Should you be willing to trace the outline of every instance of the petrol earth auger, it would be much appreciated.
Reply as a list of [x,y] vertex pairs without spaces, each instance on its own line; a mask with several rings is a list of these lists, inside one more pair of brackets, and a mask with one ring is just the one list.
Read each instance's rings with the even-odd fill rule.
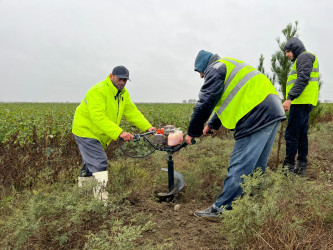
[[[163,151],[168,153],[168,168],[161,168],[162,171],[168,172],[168,186],[169,192],[162,192],[156,193],[160,201],[173,201],[175,194],[179,193],[183,188],[185,184],[184,177],[178,172],[174,170],[173,154],[178,151],[182,148],[188,145],[186,142],[183,142],[183,133],[178,129],[171,125],[169,125],[159,129],[156,131],[147,132],[142,134],[135,134],[134,137],[133,142],[138,142],[142,138],[146,141],[152,146],[153,150],[143,156],[137,156],[129,154],[123,147],[123,140],[120,141],[120,147],[123,153],[128,156],[132,158],[142,158],[146,157],[156,151]],[[154,139],[153,141],[147,137],[149,135],[153,135]],[[196,140],[192,140],[192,144],[195,144]]]

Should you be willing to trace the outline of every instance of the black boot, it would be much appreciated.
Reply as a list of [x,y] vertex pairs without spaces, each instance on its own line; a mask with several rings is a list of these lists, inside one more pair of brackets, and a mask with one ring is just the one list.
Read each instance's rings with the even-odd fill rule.
[[295,173],[300,176],[303,177],[307,176],[306,175],[307,162],[297,161],[297,164],[295,169]]
[[294,165],[289,163],[284,163],[283,166],[284,169],[289,171],[290,173],[294,173],[295,172]]

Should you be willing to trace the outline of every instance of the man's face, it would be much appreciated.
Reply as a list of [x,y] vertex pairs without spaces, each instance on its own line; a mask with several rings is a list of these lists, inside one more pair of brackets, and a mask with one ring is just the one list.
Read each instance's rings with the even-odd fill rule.
[[110,74],[110,78],[115,87],[120,91],[124,88],[126,84],[128,79],[119,78],[115,75]]
[[293,53],[291,51],[287,50],[285,52],[286,57],[287,57],[291,60],[295,59],[294,58]]

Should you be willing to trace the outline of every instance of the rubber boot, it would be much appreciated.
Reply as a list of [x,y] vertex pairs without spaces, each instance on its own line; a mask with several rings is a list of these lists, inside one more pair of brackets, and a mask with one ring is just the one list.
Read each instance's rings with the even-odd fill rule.
[[94,180],[94,177],[93,176],[87,177],[80,177],[79,175],[78,180],[78,187],[81,187],[85,184],[83,183],[87,183],[90,182]]
[[108,194],[106,189],[108,181],[108,171],[100,171],[102,172],[97,172],[93,173],[94,180],[95,179],[98,183],[98,184],[94,189],[94,197],[104,202],[106,206],[106,203],[108,199]]
[[306,175],[307,162],[297,161],[296,170],[295,168],[295,173],[301,177],[305,177]]

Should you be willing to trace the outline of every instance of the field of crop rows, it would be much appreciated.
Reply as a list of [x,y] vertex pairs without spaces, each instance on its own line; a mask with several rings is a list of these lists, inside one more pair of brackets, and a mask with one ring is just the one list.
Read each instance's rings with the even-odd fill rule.
[[[0,121],[1,125],[0,130],[0,143],[4,143],[10,139],[12,135],[17,135],[17,142],[23,144],[32,141],[33,131],[35,127],[38,138],[44,138],[48,137],[52,139],[60,138],[71,133],[72,122],[75,110],[78,104],[70,103],[0,103]],[[179,127],[184,131],[187,129],[188,124],[194,104],[137,104],[138,108],[145,116],[153,126],[158,127],[169,124]],[[125,120],[123,120],[121,126],[125,131],[132,132],[139,131]]]

